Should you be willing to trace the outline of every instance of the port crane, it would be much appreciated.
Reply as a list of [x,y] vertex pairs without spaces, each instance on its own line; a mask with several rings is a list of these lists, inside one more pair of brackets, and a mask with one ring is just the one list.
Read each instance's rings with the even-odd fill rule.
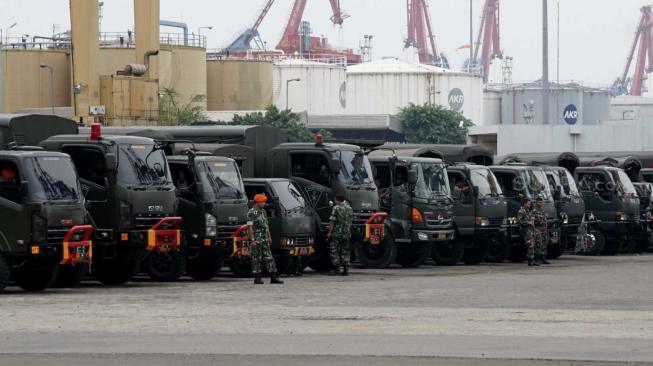
[[[503,59],[503,53],[500,44],[500,21],[499,0],[485,0],[481,20],[473,54],[473,64],[478,62],[484,82],[488,82],[489,69],[492,62],[495,58]],[[480,50],[480,59],[479,57]]]
[[407,37],[404,43],[404,48],[416,47],[420,63],[435,65],[441,67],[449,68],[447,59],[441,54],[439,54],[432,25],[427,0],[407,0]]
[[[630,50],[628,54],[626,65],[622,75],[613,85],[613,92],[618,95],[628,94],[634,96],[641,96],[645,91],[645,82],[649,73],[653,72],[653,14],[652,5],[641,7],[641,15]],[[630,78],[628,75],[637,50],[634,74]]]

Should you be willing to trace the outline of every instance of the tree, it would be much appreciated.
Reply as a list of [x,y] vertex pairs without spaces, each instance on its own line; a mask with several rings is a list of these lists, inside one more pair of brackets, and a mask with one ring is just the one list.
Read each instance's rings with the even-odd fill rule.
[[203,105],[198,105],[206,100],[206,95],[192,95],[186,104],[179,105],[178,100],[178,94],[174,88],[169,87],[165,87],[160,90],[159,111],[159,115],[160,119],[170,125],[176,124],[181,125],[189,125],[194,122],[199,121],[206,120],[206,116],[204,113]]
[[441,106],[425,104],[420,106],[411,103],[410,105],[401,109],[399,114],[399,118],[402,122],[403,128],[407,143],[455,144],[465,144],[468,128],[474,125],[471,121],[458,112]]
[[[259,112],[250,113],[242,116],[234,115],[232,122],[233,125],[260,125],[274,127],[279,129],[287,133],[291,142],[310,142],[314,140],[316,134],[312,132],[301,122],[299,114],[295,113],[290,110],[279,110],[275,105],[271,105],[266,108],[265,113]],[[327,138],[331,135],[326,131],[319,131]]]

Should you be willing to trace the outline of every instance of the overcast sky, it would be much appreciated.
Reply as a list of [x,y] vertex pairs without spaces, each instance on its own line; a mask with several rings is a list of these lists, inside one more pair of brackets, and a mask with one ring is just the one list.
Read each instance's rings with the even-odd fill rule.
[[[626,57],[640,15],[639,8],[645,3],[639,0],[560,0],[560,34],[561,80],[575,80],[593,84],[609,84],[622,73]],[[304,18],[312,23],[315,34],[327,36],[333,44],[356,48],[364,34],[374,35],[373,57],[393,56],[407,57],[402,44],[406,33],[406,0],[341,0],[342,6],[351,16],[340,31],[329,22],[330,8],[328,0],[309,0]],[[161,19],[186,22],[194,33],[199,26],[213,26],[212,30],[203,29],[202,33],[208,35],[209,48],[221,48],[254,21],[265,0],[161,0]],[[504,53],[514,57],[513,80],[518,81],[536,80],[541,74],[541,28],[542,0],[501,0],[501,40]],[[10,36],[52,34],[52,25],[57,24],[60,32],[70,28],[68,0],[0,0],[0,28],[4,29],[16,21],[17,26],[10,30]],[[429,0],[431,14],[439,48],[449,57],[452,67],[460,68],[468,50],[455,51],[459,46],[469,42],[469,0]],[[104,0],[102,30],[108,32],[122,32],[133,28],[133,0]],[[277,0],[260,29],[261,36],[272,46],[279,40],[294,0]],[[551,62],[550,73],[553,80],[556,76],[556,0],[549,0],[550,14]],[[483,0],[472,0],[474,4],[475,33]]]

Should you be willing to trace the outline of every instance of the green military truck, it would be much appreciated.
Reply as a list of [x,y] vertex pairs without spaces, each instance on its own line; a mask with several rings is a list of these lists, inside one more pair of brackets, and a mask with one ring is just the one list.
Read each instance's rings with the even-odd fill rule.
[[179,214],[182,218],[182,228],[184,232],[184,243],[182,253],[186,260],[186,272],[196,280],[207,280],[212,279],[223,265],[224,261],[232,256],[239,243],[247,240],[246,219],[248,207],[242,179],[236,163],[233,159],[215,156],[186,149],[185,155],[169,156],[168,160],[172,174],[172,178],[179,194]]
[[151,139],[132,136],[102,136],[100,126],[96,124],[92,128],[90,135],[58,135],[47,138],[39,144],[47,150],[63,152],[70,156],[78,172],[83,190],[90,205],[89,212],[95,231],[93,246],[94,262],[92,273],[101,282],[107,284],[121,284],[129,281],[140,268],[141,262],[145,257],[144,267],[153,279],[166,281],[176,279],[182,274],[184,262],[179,250],[181,240],[180,217],[173,216],[176,211],[176,195],[164,151]]
[[92,256],[91,241],[92,227],[86,224],[86,213],[83,194],[80,188],[76,173],[69,156],[54,152],[49,152],[34,148],[19,148],[12,151],[0,150],[0,290],[4,289],[12,278],[20,288],[30,291],[38,291],[50,287],[60,273],[59,284],[68,286],[77,284],[85,273]]
[[[247,197],[252,198],[257,194],[265,194],[269,199],[265,207],[268,217],[272,239],[271,250],[276,263],[279,274],[287,273],[292,265],[300,266],[302,270],[307,265],[314,251],[314,246],[316,231],[319,220],[315,212],[308,204],[298,187],[291,180],[280,178],[255,178],[244,180]],[[229,262],[229,266],[233,273],[240,276],[251,276],[251,265],[248,254],[241,247],[234,257]]]
[[385,148],[373,151],[368,155],[375,172],[375,176],[378,185],[381,210],[388,214],[388,218],[385,222],[386,234],[380,245],[390,247],[379,251],[391,253],[389,257],[379,259],[388,261],[394,258],[397,263],[405,267],[416,267],[422,264],[431,256],[438,264],[451,265],[461,260],[463,247],[455,247],[452,243],[454,239],[452,203],[445,165],[440,159],[396,155],[396,151]]
[[497,179],[488,167],[469,163],[459,163],[447,167],[447,174],[452,188],[454,223],[456,232],[455,239],[464,249],[463,261],[467,264],[478,264],[488,257],[490,261],[502,261],[507,258],[510,244],[505,238],[507,219],[507,203]]

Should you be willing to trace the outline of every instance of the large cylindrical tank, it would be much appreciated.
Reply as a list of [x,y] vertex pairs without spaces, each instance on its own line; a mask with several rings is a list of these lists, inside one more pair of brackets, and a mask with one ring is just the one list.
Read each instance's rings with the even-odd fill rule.
[[501,123],[501,103],[502,95],[501,90],[497,89],[489,88],[484,89],[483,102],[483,121],[484,125],[497,125]]
[[[179,45],[161,45],[159,57],[159,88],[173,88],[176,92],[178,96],[178,104],[183,105],[188,104],[194,96],[201,95],[206,97],[207,93],[207,87],[206,50],[200,47],[196,47]],[[196,104],[202,106],[205,110],[207,104],[205,100]]]
[[13,113],[21,109],[50,107],[52,105],[50,75],[48,69],[39,67],[42,63],[52,67],[54,80],[55,107],[71,107],[71,58],[69,52],[62,50],[46,50],[24,49],[17,48],[0,50],[0,113]]
[[99,75],[113,75],[119,70],[123,70],[127,64],[140,63],[144,62],[141,60],[137,61],[134,48],[128,47],[104,47],[100,49],[100,56]]
[[252,60],[209,60],[206,67],[207,71],[206,79],[207,85],[207,109],[211,111],[243,111],[262,110],[272,104],[272,86],[273,82],[272,71],[272,62]]
[[483,96],[482,81],[478,76],[427,65],[403,61],[395,58],[385,58],[352,66],[347,69],[346,106],[347,114],[397,114],[401,108],[406,107],[411,103],[416,104],[434,103],[459,111],[478,125],[483,125]]
[[[344,64],[332,64],[300,59],[286,59],[273,64],[273,103],[280,108],[286,108],[286,94],[288,94],[288,107],[295,111],[305,111],[310,115],[345,114],[345,83],[346,77]],[[290,81],[298,79],[298,81]]]

